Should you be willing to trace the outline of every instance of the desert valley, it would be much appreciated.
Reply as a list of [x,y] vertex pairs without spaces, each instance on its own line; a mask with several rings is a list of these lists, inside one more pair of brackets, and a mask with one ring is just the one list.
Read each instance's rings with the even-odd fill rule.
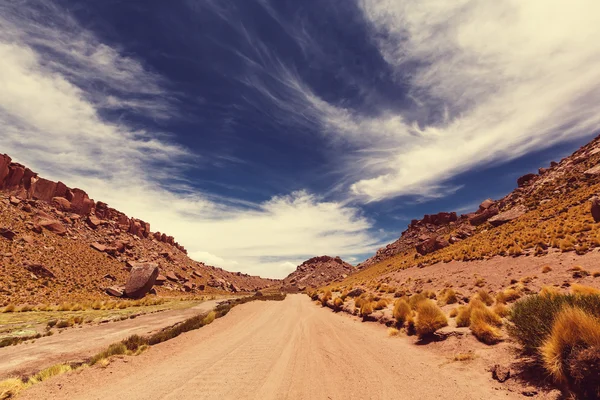
[[4,155],[0,167],[1,188],[2,324],[2,398],[195,398],[340,398],[359,394],[359,398],[386,398],[397,395],[432,399],[450,393],[457,398],[562,398],[566,395],[592,399],[598,393],[597,316],[600,311],[600,200],[600,137],[566,158],[519,178],[516,189],[501,199],[484,201],[475,212],[462,215],[445,211],[413,221],[398,240],[378,250],[374,256],[354,267],[338,257],[320,256],[309,259],[283,280],[267,279],[232,272],[191,260],[172,237],[150,231],[150,224],[130,217],[88,197],[82,190],[46,180]]
[[0,400],[274,400],[501,399],[600,400],[600,113],[600,3],[596,0],[480,0],[476,1],[402,0],[0,0]]

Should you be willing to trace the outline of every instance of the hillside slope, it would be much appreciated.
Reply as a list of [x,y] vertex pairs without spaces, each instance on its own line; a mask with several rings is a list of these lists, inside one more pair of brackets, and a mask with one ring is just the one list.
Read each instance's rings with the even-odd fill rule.
[[[502,199],[484,201],[475,212],[463,215],[447,212],[425,216],[420,220],[413,220],[398,240],[378,250],[374,256],[358,265],[359,272],[348,278],[346,282],[365,282],[373,279],[377,280],[386,273],[412,267],[423,267],[440,262],[485,260],[495,256],[511,257],[540,256],[557,252],[573,252],[579,256],[592,251],[600,246],[600,238],[591,209],[591,201],[600,191],[600,139],[598,137],[559,162],[552,162],[549,167],[540,168],[537,174],[530,173],[518,178],[518,187]],[[600,221],[600,204],[595,201],[594,211]]]
[[91,200],[83,190],[69,188],[61,182],[56,183],[42,178],[24,166],[12,162],[7,155],[0,155],[0,304],[11,302],[15,304],[87,300],[106,296],[106,288],[123,286],[129,277],[128,271],[135,262],[148,262],[158,264],[160,273],[155,288],[159,295],[169,296],[173,295],[247,291],[255,291],[271,285],[277,281],[239,273],[233,273],[189,259],[185,249],[170,236],[150,231],[150,224],[127,216],[103,203]]

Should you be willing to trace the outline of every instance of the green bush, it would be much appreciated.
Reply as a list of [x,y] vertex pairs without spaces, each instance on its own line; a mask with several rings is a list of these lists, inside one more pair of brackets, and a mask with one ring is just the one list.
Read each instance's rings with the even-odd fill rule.
[[543,343],[550,334],[557,314],[566,306],[579,308],[595,316],[600,317],[600,295],[595,295],[558,294],[553,296],[533,295],[518,301],[513,305],[509,318],[511,323],[508,328],[509,334],[515,338],[523,347],[526,352],[531,353],[535,352]]

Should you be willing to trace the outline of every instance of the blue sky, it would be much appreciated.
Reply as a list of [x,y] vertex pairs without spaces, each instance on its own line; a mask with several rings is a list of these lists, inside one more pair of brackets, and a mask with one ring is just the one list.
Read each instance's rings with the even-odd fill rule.
[[48,177],[87,190],[92,197],[151,223],[152,229],[170,233],[189,249],[192,257],[227,269],[283,278],[305,259],[318,254],[339,255],[355,264],[373,254],[378,247],[396,239],[412,218],[440,211],[469,212],[487,197],[499,198],[514,188],[517,177],[569,154],[600,131],[600,5],[594,0],[469,1],[335,0],[115,0],[91,1],[5,0],[0,6],[0,150]]

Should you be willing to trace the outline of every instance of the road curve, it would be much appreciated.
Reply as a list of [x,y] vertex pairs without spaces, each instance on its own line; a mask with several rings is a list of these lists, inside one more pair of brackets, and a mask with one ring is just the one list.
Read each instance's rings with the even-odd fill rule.
[[388,338],[384,329],[374,324],[365,324],[314,305],[305,295],[292,295],[282,302],[254,302],[236,307],[225,317],[206,327],[153,347],[142,355],[115,361],[106,368],[88,368],[53,379],[35,386],[22,394],[25,399],[145,399],[185,400],[208,399],[502,399],[513,398],[514,394],[493,389],[485,371],[459,370],[441,358],[400,338]]

